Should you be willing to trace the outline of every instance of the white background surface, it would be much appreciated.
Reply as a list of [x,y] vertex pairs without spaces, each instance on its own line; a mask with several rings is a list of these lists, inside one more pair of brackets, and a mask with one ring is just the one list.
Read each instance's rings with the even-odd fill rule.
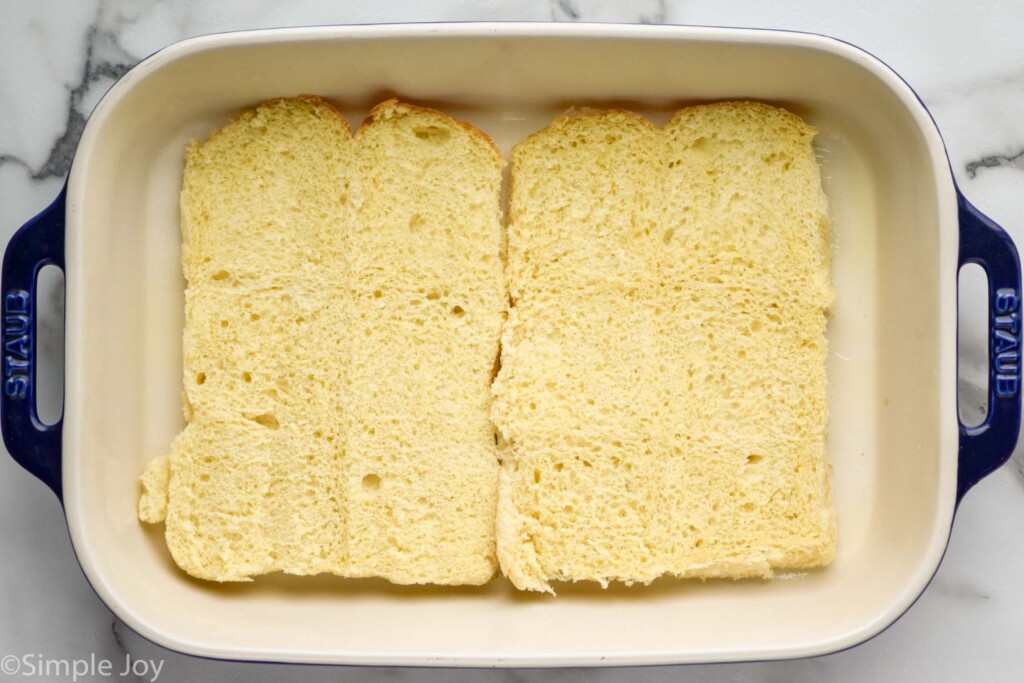
[[[851,41],[886,61],[912,85],[930,109],[946,141],[954,175],[968,197],[1024,244],[1024,4],[994,0],[878,3],[827,0],[777,3],[652,0],[619,3],[581,0],[442,0],[249,2],[228,4],[204,0],[74,0],[40,3],[35,0],[1,0],[0,5],[0,232],[5,238],[50,201],[61,187],[87,114],[114,80],[140,59],[170,42],[209,32],[272,26],[407,21],[490,20],[584,20],[770,27],[823,33]],[[78,680],[118,680],[126,657],[164,660],[158,680],[441,681],[757,681],[963,680],[1018,681],[1024,678],[1024,596],[1017,579],[1024,563],[1024,448],[1009,463],[970,493],[960,508],[945,561],[929,589],[907,615],[879,637],[853,650],[811,660],[733,665],[602,670],[478,671],[298,667],[212,662],[169,652],[145,641],[116,620],[92,592],[74,558],[60,506],[51,493],[8,458],[0,457],[0,654],[60,660],[94,657],[113,661],[112,676],[84,676]],[[967,412],[977,412],[982,341],[974,328],[961,336],[969,368],[961,385]],[[52,333],[40,353],[59,358],[60,348]],[[961,309],[979,305],[975,297],[965,297]],[[50,317],[47,329],[60,330],[56,317]]]

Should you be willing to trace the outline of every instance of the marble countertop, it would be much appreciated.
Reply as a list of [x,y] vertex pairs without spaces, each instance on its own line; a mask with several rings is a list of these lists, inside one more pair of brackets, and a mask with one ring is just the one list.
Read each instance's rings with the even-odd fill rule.
[[[1024,4],[992,0],[883,3],[853,3],[843,0],[718,3],[711,0],[453,0],[376,2],[367,0],[224,3],[207,0],[71,0],[42,3],[31,0],[5,0],[0,7],[0,229],[5,239],[56,195],[69,168],[79,135],[93,106],[114,81],[152,51],[183,38],[217,31],[293,25],[462,20],[608,21],[786,28],[833,35],[861,46],[887,62],[913,86],[930,109],[946,141],[954,175],[969,199],[1024,243]],[[435,681],[761,681],[958,680],[1017,681],[1024,664],[1024,593],[1017,580],[1024,561],[1024,451],[1020,447],[1009,464],[980,484],[961,505],[945,560],[930,587],[909,612],[882,635],[852,650],[810,660],[705,666],[599,670],[476,671],[341,668],[230,663],[199,659],[164,650],[133,633],[99,601],[76,564],[60,506],[48,490],[6,457],[0,463],[0,656],[33,653],[53,659],[107,658],[116,666],[110,675],[85,675],[77,680],[117,680],[126,659],[162,661],[158,680]],[[961,382],[965,413],[978,410],[981,344],[970,328],[961,338],[967,359]],[[60,358],[59,335],[51,334],[41,356]],[[977,282],[961,302],[961,312],[977,306]],[[59,396],[58,373],[51,370],[44,381]],[[49,330],[59,330],[58,318],[49,316]],[[152,670],[132,680],[153,680]]]

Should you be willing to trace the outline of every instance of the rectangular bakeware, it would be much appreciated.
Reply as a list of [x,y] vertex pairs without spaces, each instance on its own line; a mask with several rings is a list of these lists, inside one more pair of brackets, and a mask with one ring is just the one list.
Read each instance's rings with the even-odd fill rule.
[[[777,31],[646,26],[524,24],[450,24],[300,28],[213,35],[174,44],[137,65],[104,96],[85,128],[64,193],[14,237],[4,257],[4,389],[0,402],[4,438],[11,454],[62,498],[77,559],[98,595],[127,625],[161,645],[192,654],[229,659],[359,664],[480,666],[626,665],[786,658],[820,654],[856,645],[886,628],[920,596],[941,560],[960,495],[1009,456],[1019,432],[1019,263],[1010,238],[966,202],[953,183],[941,138],[925,107],[893,70],[854,46],[821,36]],[[190,579],[173,564],[158,528],[137,521],[138,476],[147,460],[164,453],[183,424],[180,381],[184,283],[179,263],[178,197],[186,143],[209,133],[240,109],[267,98],[302,93],[329,97],[356,125],[374,104],[392,95],[438,108],[483,128],[504,151],[571,105],[628,106],[661,123],[686,104],[734,98],[763,100],[790,108],[821,131],[816,139],[833,221],[835,308],[829,327],[830,457],[833,464],[839,525],[838,556],[828,569],[766,581],[659,581],[646,588],[564,586],[556,598],[517,594],[501,579],[481,589],[395,587],[379,581],[269,576],[247,585],[220,586]],[[957,418],[957,273],[966,262],[981,263],[990,278],[991,379],[989,416],[980,427],[963,428]],[[35,274],[47,263],[66,269],[66,393],[63,422],[44,426],[35,414]]]

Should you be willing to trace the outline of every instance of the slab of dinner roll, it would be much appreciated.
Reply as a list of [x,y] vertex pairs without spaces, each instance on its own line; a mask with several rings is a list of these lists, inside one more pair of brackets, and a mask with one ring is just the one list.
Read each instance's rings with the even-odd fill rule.
[[664,574],[686,577],[770,577],[777,568],[821,567],[833,559],[836,535],[829,466],[826,457],[826,319],[832,297],[826,206],[812,143],[816,131],[788,111],[756,103],[724,103],[682,109],[663,130],[628,112],[569,113],[517,146],[512,152],[508,268],[512,306],[503,337],[502,366],[494,386],[493,417],[503,440],[497,550],[502,570],[519,589],[551,591],[553,581],[648,582]]
[[156,459],[144,473],[140,517],[153,523],[166,514],[166,538],[175,561],[192,576],[219,581],[242,581],[269,572],[383,577],[398,583],[481,584],[495,571],[495,517],[498,468],[489,393],[507,301],[501,261],[500,195],[502,156],[482,133],[441,113],[389,101],[377,107],[354,137],[333,107],[314,97],[273,100],[246,112],[188,151],[181,198],[184,272],[187,280],[184,368],[186,428],[174,443],[168,460]]

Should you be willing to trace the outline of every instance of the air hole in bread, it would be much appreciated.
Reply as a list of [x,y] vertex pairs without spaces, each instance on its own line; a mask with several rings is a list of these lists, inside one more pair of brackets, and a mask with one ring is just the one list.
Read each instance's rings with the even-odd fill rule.
[[381,298],[382,296],[382,291],[378,289],[373,292],[373,298]]
[[425,221],[422,216],[418,213],[414,213],[411,217],[409,221],[409,228],[412,230],[416,230],[424,227]]
[[756,454],[752,454],[748,455],[746,459],[747,463],[751,465],[760,463],[764,457]]
[[206,379],[206,374],[203,372],[199,372],[196,376],[196,383],[197,385],[201,385],[205,383]]
[[365,475],[362,480],[362,485],[365,490],[372,491],[379,490],[381,483],[380,477],[376,474],[372,474]]
[[243,372],[241,376],[243,381],[247,383],[251,382],[252,378],[251,373],[247,372]]
[[451,314],[456,317],[462,317],[465,313],[464,309],[460,306],[456,305],[451,310]]
[[227,279],[230,275],[228,271],[224,270],[220,270],[215,273],[212,277],[212,279],[217,281]]
[[451,132],[438,126],[418,126],[413,128],[413,132],[418,139],[437,144],[441,143],[450,138]]
[[252,421],[266,428],[275,430],[279,428],[279,421],[273,413],[264,413],[247,418]]

